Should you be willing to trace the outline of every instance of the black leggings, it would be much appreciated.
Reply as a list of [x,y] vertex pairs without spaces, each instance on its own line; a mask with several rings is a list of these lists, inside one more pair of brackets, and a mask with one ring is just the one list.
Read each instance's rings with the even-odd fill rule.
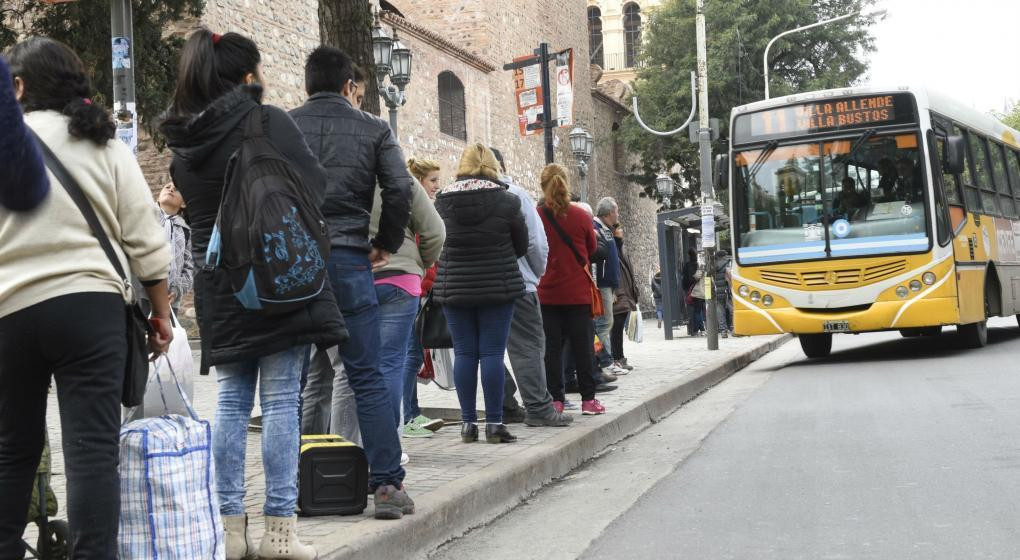
[[546,338],[546,348],[545,361],[548,389],[554,401],[565,401],[563,375],[550,374],[547,372],[560,372],[564,371],[563,349],[565,340],[569,341],[573,353],[577,378],[582,400],[593,400],[595,393],[595,383],[592,376],[593,356],[593,338],[590,305],[541,305],[543,324]]
[[624,338],[624,334],[627,324],[627,320],[629,316],[629,312],[614,314],[614,321],[611,332],[611,338],[612,356],[613,360],[617,362],[625,359],[623,350]]
[[126,356],[124,301],[120,294],[80,293],[57,297],[0,318],[0,505],[0,559],[23,558],[24,551],[21,539],[44,443],[47,396],[51,375],[55,378],[59,402],[68,499],[65,508],[70,522],[70,558],[97,560],[116,559],[120,502],[118,467],[119,450],[120,400]]

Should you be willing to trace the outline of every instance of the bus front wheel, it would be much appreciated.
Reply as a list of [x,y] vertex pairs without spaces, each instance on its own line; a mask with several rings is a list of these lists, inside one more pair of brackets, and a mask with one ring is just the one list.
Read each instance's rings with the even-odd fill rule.
[[979,322],[961,325],[958,326],[958,334],[963,345],[967,348],[980,348],[987,345],[987,319]]
[[820,334],[802,334],[798,335],[799,340],[803,351],[806,356],[810,358],[823,358],[829,356],[831,352],[832,342],[832,333],[822,333]]

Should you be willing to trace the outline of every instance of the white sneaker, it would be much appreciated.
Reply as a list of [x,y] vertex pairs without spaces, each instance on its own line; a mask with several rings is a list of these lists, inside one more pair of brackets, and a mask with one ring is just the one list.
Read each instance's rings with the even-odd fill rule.
[[403,466],[407,465],[409,462],[409,457],[406,453],[402,453],[400,461],[400,465]]
[[612,374],[619,376],[628,375],[630,372],[614,363],[607,368]]

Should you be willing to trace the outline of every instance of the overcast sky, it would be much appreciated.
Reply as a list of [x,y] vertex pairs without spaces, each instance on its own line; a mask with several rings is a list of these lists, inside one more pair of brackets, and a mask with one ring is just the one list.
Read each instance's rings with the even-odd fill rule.
[[1016,58],[1020,51],[1020,43],[1017,32],[1020,27],[1020,0],[879,0],[878,7],[888,10],[886,18],[875,25],[876,51],[871,54],[870,81],[879,84],[920,84],[940,90],[982,111],[1002,111],[1005,99],[1020,101],[1020,63]]

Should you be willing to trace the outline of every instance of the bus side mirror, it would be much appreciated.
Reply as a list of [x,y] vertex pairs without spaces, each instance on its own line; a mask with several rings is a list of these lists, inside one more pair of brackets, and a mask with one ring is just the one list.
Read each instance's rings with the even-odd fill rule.
[[715,187],[716,191],[728,191],[729,187],[729,162],[728,155],[722,154],[716,156],[715,160],[714,179]]
[[965,159],[966,141],[964,137],[959,135],[954,135],[946,138],[944,146],[942,161],[944,167],[943,172],[947,174],[960,174],[964,172],[965,168]]

